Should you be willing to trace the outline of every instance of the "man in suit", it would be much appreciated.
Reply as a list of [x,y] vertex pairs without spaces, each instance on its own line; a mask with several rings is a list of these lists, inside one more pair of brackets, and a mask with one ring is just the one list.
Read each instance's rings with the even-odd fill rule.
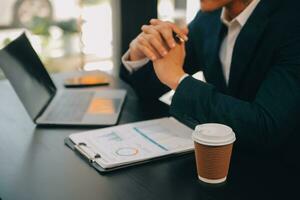
[[[300,130],[298,125],[300,113],[300,9],[298,0],[201,0],[201,9],[195,18],[189,25],[188,30],[181,29],[174,24],[154,19],[147,25],[143,26],[141,34],[133,40],[128,51],[122,58],[124,66],[121,74],[136,90],[140,96],[149,99],[156,98],[172,87],[175,91],[170,110],[171,114],[186,124],[192,127],[198,124],[207,123],[221,123],[232,127],[237,136],[236,147],[253,152],[274,152],[279,149],[289,152],[299,152],[296,147],[295,138],[299,138]],[[189,75],[198,71],[203,70],[207,83],[197,80]],[[176,45],[172,36],[173,31],[186,41]]]

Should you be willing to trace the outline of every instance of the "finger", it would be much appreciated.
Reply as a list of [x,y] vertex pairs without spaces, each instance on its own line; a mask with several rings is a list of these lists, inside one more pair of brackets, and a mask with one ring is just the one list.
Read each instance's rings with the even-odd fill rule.
[[151,19],[150,22],[151,25],[157,25],[161,23],[162,23],[162,21],[158,19]]
[[[176,42],[173,36],[173,31],[171,26],[164,22],[159,21],[161,20],[152,19],[151,22],[157,25],[144,25],[142,28],[142,30],[146,33],[152,34],[158,37],[160,41],[165,47],[165,43],[167,43],[168,50],[170,48],[174,48],[176,44],[175,42]],[[156,23],[157,22],[159,23]]]
[[171,29],[167,29],[163,28],[165,29],[160,29],[160,34],[161,34],[163,38],[166,42],[169,48],[174,48],[176,46],[176,42],[174,37],[173,36],[173,30]]
[[176,43],[184,42],[185,40],[176,33],[171,26],[167,23],[162,23],[153,27],[160,33],[164,40],[167,44],[169,48],[174,48],[176,45]]
[[[165,43],[165,39],[164,41],[161,34],[158,30],[156,30],[154,26],[143,25],[142,28],[143,32],[147,34],[148,35],[152,35],[150,36],[155,37],[151,39],[151,37],[149,40],[151,44],[151,40],[153,40],[153,42],[152,46],[154,46],[157,51],[158,51],[161,56],[165,56],[169,50],[170,47],[171,49],[171,43],[168,47]],[[175,46],[174,40],[169,43],[173,42],[173,46]],[[155,38],[156,38],[157,39],[153,39]]]
[[187,26],[183,26],[185,27],[180,28],[185,35],[188,35],[189,31],[188,27]]
[[[172,31],[174,31],[178,37],[186,41],[188,40],[187,33],[188,35],[188,31],[187,27],[183,28],[179,28],[178,26],[173,23],[169,22],[164,22],[157,19],[152,19],[150,22],[152,26],[155,26],[158,31],[161,32],[162,35],[164,35],[164,39],[166,40],[170,47],[174,47],[174,44],[170,43],[174,41],[175,42],[173,38],[170,36],[173,36]],[[164,30],[165,29],[171,29],[173,30],[168,32],[170,33],[166,33],[166,30],[164,33],[160,30]]]
[[160,56],[164,57],[168,52],[163,43],[163,41],[162,41],[156,37],[150,34],[146,34],[145,37],[146,39],[150,44],[156,51],[157,52],[161,55]]
[[149,59],[154,60],[160,57],[158,53],[144,37],[144,34],[141,34],[137,39],[137,48],[143,52]]
[[182,42],[180,45],[180,47],[184,53],[184,55],[186,51],[185,50],[185,42]]
[[149,25],[143,25],[141,29],[143,32],[147,34],[151,34],[155,36],[156,38],[157,36],[157,39],[161,40],[161,36],[159,32],[153,27],[155,26]]
[[187,32],[189,31],[186,29],[181,29],[177,26],[174,24],[170,22],[167,22],[167,23],[172,29],[175,33],[185,41],[188,41]]
[[142,53],[152,61],[154,61],[158,59],[159,57],[156,56],[151,49],[151,48],[148,47],[144,45],[140,45],[139,43],[138,47],[141,52],[144,52]]

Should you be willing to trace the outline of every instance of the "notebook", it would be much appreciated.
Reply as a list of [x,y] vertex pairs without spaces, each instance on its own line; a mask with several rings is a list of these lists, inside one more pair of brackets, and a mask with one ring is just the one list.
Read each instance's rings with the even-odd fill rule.
[[100,172],[110,171],[147,162],[155,159],[187,153],[193,151],[194,147],[191,137],[193,130],[179,122],[175,118],[169,117],[171,118],[163,118],[122,125],[78,133],[69,135],[65,140],[65,144],[78,153],[84,158],[88,160],[91,165]]

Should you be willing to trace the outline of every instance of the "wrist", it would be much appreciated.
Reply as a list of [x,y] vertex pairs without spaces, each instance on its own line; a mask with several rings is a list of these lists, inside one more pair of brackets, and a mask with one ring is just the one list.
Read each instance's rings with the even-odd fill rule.
[[181,81],[188,75],[183,71],[178,73],[174,76],[174,78],[169,82],[171,83],[167,84],[171,89],[176,90]]
[[131,50],[128,57],[128,61],[136,61],[141,60],[145,58],[145,56],[139,56],[133,53],[131,53]]
[[141,60],[145,58],[146,58],[146,56],[135,48],[131,47],[130,46],[128,60],[131,61],[136,61]]

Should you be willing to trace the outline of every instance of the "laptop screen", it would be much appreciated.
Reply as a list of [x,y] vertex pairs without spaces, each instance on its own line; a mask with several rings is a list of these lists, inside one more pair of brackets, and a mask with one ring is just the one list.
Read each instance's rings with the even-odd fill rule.
[[28,39],[24,33],[0,51],[0,65],[5,75],[10,82],[23,104],[28,113],[33,120],[37,117],[42,110],[48,103],[55,94],[56,88],[47,72],[38,56],[32,47]]

